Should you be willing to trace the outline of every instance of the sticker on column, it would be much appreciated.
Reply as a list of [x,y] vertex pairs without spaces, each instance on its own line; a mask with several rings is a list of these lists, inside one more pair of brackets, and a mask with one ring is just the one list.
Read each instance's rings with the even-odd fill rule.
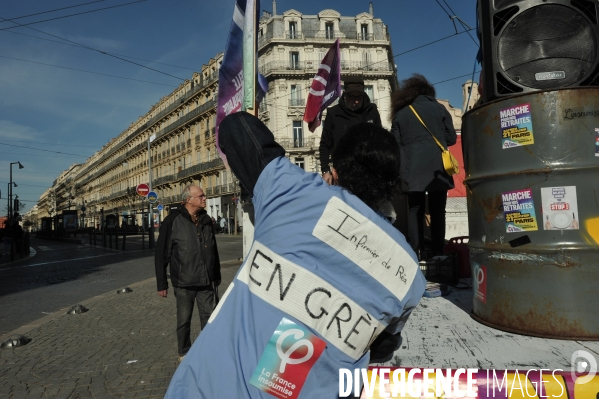
[[322,353],[326,346],[325,342],[304,327],[293,322],[287,318],[283,318],[269,341],[250,380],[250,384],[265,392],[282,399],[297,398],[311,369]]
[[474,298],[475,298],[484,303],[486,303],[487,279],[487,273],[486,266],[473,263],[473,278]]
[[526,103],[504,109],[500,111],[500,118],[502,137],[502,149],[534,144],[534,140],[532,123],[532,119],[530,111],[530,104]]
[[551,187],[541,188],[542,204],[543,220],[544,230],[579,230],[576,186],[564,186],[562,187]]
[[534,231],[538,230],[533,198],[531,189],[525,189],[502,193],[503,207],[507,233],[513,232]]
[[599,128],[596,128],[595,131],[595,156],[598,157],[599,157]]

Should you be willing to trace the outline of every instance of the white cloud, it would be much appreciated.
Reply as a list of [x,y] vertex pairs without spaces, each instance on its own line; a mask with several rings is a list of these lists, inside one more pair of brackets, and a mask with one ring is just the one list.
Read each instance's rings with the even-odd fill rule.
[[40,140],[41,134],[36,129],[32,127],[19,124],[11,121],[5,120],[0,120],[0,140],[12,140],[10,141],[18,140],[23,142]]

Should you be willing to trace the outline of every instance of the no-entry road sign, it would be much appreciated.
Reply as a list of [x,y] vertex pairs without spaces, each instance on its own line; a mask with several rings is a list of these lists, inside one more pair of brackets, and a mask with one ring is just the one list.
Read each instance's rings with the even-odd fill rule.
[[143,184],[139,184],[136,189],[137,194],[141,196],[146,197],[150,190],[148,185],[141,183]]

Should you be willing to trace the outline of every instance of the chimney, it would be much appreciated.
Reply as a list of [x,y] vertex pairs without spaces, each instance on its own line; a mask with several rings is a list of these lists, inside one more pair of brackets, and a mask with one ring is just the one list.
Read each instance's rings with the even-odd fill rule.
[[276,16],[277,15],[276,8],[276,0],[273,0],[272,11],[273,16]]
[[371,1],[369,4],[369,12],[372,17],[374,17],[373,8],[373,4]]

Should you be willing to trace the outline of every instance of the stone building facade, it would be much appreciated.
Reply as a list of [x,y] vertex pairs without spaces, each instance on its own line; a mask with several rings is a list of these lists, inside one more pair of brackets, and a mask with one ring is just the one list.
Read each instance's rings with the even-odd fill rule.
[[351,76],[358,76],[364,79],[367,94],[378,107],[385,127],[391,128],[388,119],[391,91],[397,89],[397,78],[392,56],[391,42],[384,22],[372,15],[372,10],[353,16],[343,16],[335,10],[327,9],[315,15],[305,15],[295,10],[289,10],[280,15],[265,14],[261,19],[258,31],[259,70],[266,78],[269,85],[266,97],[259,110],[259,116],[273,132],[278,142],[286,149],[287,155],[295,164],[310,172],[320,172],[318,149],[322,127],[317,128],[314,133],[310,133],[307,124],[302,120],[307,96],[313,78],[322,59],[336,39],[340,38],[341,64],[341,79]]
[[[186,184],[197,184],[204,188],[207,196],[207,211],[212,217],[242,217],[236,200],[239,196],[239,188],[235,178],[224,166],[215,147],[215,126],[218,72],[223,56],[222,52],[207,62],[202,68],[133,123],[82,164],[73,165],[56,179],[53,185],[40,197],[38,217],[54,216],[67,209],[78,209],[81,226],[97,226],[102,214],[118,214],[120,223],[142,225],[142,210],[147,208],[135,191],[136,185],[150,182],[148,148],[150,137],[151,186],[165,206],[159,217],[163,219],[170,206],[176,206]],[[336,38],[340,38],[342,79],[348,76],[362,76],[365,82],[367,93],[379,108],[383,121],[387,126],[391,91],[398,87],[390,40],[386,26],[370,12],[347,17],[334,10],[325,10],[316,15],[305,15],[292,9],[278,16],[273,6],[273,13],[264,13],[259,24],[259,71],[268,79],[268,92],[258,111],[259,116],[273,132],[278,142],[285,148],[290,159],[306,171],[319,172],[318,151],[321,127],[311,134],[302,119],[308,90],[322,58]]]

